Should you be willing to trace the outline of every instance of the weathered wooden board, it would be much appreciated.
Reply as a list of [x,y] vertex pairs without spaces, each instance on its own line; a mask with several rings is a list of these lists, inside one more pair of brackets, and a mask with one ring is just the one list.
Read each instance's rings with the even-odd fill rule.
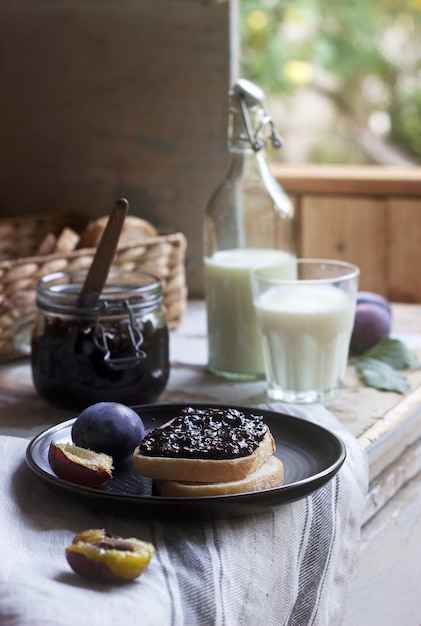
[[0,214],[4,217],[45,211],[71,209],[94,215],[108,213],[119,196],[129,199],[131,213],[150,219],[159,227],[182,231],[188,238],[188,279],[191,292],[202,291],[201,259],[202,249],[201,231],[204,207],[213,188],[226,170],[227,93],[230,83],[229,3],[197,0],[124,0],[120,2],[61,0],[54,2],[22,0],[18,2],[3,2],[0,7],[0,41],[2,100],[2,114],[0,118]]
[[360,288],[381,293],[387,293],[387,261],[388,247],[385,202],[381,199],[366,197],[326,196],[306,195],[301,198],[299,205],[299,214],[298,251],[302,257],[334,258],[354,263],[361,269]]
[[366,165],[362,166],[344,165],[291,164],[273,163],[271,168],[273,172],[288,192],[300,195],[306,194],[329,194],[353,196],[358,195],[385,197],[393,196],[400,197],[421,197],[421,167],[405,167]]
[[421,265],[421,167],[406,168],[371,166],[347,166],[293,165],[273,164],[272,169],[277,179],[294,199],[297,207],[297,237],[298,251],[301,256],[331,256],[356,263],[361,269],[361,288],[385,294],[391,301],[421,303],[421,285],[418,269]]
[[360,549],[344,617],[343,626],[409,626],[421,623],[421,608],[419,592],[419,585],[421,578],[421,512],[420,508],[421,496],[421,474],[402,489],[362,530]]
[[[416,476],[421,470],[421,368],[403,371],[410,384],[410,389],[403,395],[392,392],[379,391],[363,384],[356,374],[354,361],[350,361],[347,370],[345,386],[338,401],[328,407],[348,429],[356,436],[368,455],[369,461],[370,491],[367,502],[366,520],[378,510],[408,481]],[[421,361],[421,306],[395,304],[393,307],[392,332],[406,344]]]
[[421,196],[417,199],[408,199],[392,197],[387,201],[389,239],[388,248],[388,290],[389,296],[393,301],[421,303]]

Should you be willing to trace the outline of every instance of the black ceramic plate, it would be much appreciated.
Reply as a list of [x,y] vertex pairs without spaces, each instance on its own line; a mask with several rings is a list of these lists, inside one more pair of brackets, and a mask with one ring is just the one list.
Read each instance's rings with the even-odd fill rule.
[[[133,514],[141,519],[176,521],[192,521],[202,519],[221,519],[235,517],[259,512],[303,498],[321,487],[335,475],[345,460],[346,453],[344,443],[332,433],[315,424],[293,416],[254,408],[237,406],[238,410],[263,415],[276,442],[276,454],[284,463],[285,476],[283,486],[277,488],[251,493],[221,496],[195,497],[163,497],[153,494],[152,480],[135,475],[131,459],[117,469],[112,480],[100,489],[84,487],[58,478],[52,471],[48,462],[48,451],[50,442],[70,442],[73,419],[58,424],[44,431],[31,441],[27,449],[27,462],[32,471],[49,486],[73,497],[83,498],[93,507],[105,506],[117,513]],[[138,408],[148,431],[175,417],[185,405],[177,404],[157,404]],[[189,404],[199,409],[210,405],[203,404]],[[229,407],[215,404],[211,406]]]

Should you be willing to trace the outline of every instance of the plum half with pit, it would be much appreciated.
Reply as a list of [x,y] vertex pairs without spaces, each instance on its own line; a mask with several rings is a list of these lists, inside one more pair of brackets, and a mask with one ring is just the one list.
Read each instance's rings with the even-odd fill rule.
[[123,404],[114,402],[98,402],[88,407],[82,411],[73,424],[71,434],[72,440],[76,445],[107,454],[113,457],[114,461],[122,461],[132,454],[145,435],[144,423],[138,413],[131,408]]
[[350,344],[350,355],[357,356],[362,354],[374,346],[390,334],[392,326],[392,317],[390,304],[387,299],[380,295],[373,292],[360,292],[357,296],[357,300],[354,324]]
[[155,552],[155,548],[151,543],[134,538],[123,538],[102,529],[92,529],[83,531],[74,537],[73,542],[66,548],[66,558],[71,568],[78,574],[86,579],[101,583],[119,584],[129,582],[140,576],[148,566]]

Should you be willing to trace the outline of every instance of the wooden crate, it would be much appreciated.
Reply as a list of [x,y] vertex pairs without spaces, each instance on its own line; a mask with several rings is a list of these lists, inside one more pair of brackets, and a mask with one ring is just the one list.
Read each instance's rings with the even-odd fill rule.
[[299,256],[334,258],[349,261],[361,268],[360,289],[374,291],[384,295],[394,302],[421,303],[421,281],[419,275],[421,264],[421,168],[405,168],[370,166],[357,167],[345,166],[302,166],[274,165],[272,169],[281,184],[294,201],[297,214],[297,248]]

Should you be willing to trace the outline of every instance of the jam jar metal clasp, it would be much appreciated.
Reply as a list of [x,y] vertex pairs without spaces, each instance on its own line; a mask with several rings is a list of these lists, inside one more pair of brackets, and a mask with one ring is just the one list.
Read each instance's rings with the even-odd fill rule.
[[[95,345],[100,351],[104,353],[104,361],[110,369],[117,370],[122,370],[136,366],[147,356],[145,351],[141,349],[144,340],[144,336],[137,323],[131,306],[128,300],[124,300],[124,308],[128,315],[118,323],[105,326],[97,315],[95,319],[95,329],[93,337]],[[108,303],[104,302],[105,311],[108,307]]]

